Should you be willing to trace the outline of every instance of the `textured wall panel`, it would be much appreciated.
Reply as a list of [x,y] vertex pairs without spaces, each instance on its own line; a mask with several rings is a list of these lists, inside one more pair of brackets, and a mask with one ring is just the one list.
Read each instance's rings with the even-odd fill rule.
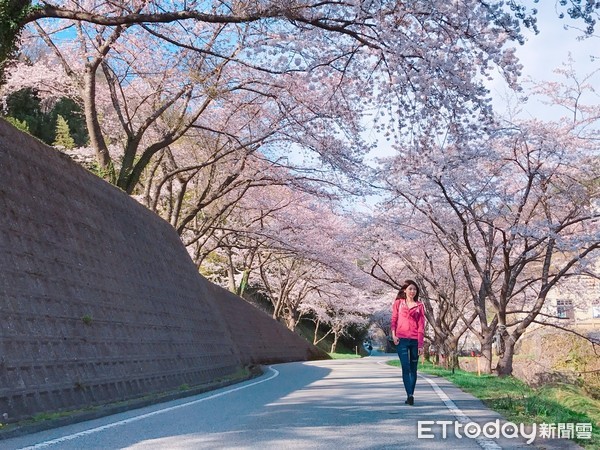
[[184,384],[197,385],[234,373],[246,364],[309,359],[322,356],[314,347],[244,301],[207,281],[199,275],[177,235],[170,225],[117,189],[94,176],[65,157],[0,120],[0,416],[5,413],[11,422],[40,412],[79,408],[174,389]]
[[212,292],[211,297],[220,299],[217,304],[221,311],[222,316],[227,318],[225,322],[237,344],[241,361],[244,365],[318,359],[328,357],[325,353],[297,335],[291,332],[282,324],[275,321],[269,316],[230,292],[212,283],[209,288]]

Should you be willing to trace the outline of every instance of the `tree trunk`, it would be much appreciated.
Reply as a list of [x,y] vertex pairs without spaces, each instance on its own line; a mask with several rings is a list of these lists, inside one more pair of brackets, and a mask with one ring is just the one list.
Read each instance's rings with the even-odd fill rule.
[[424,346],[423,358],[428,362],[431,362],[431,357],[432,355],[430,351],[430,345],[426,342]]
[[330,353],[335,353],[337,346],[339,335],[338,333],[334,331],[334,339],[332,343]]
[[514,340],[509,337],[504,340],[504,352],[500,358],[497,364],[496,369],[498,376],[508,376],[512,375],[513,369],[513,358],[514,354],[515,344]]
[[228,286],[228,290],[233,293],[237,293],[237,288],[235,280],[235,269],[232,254],[230,248],[227,251],[227,264]]
[[280,295],[275,302],[273,304],[274,308],[272,316],[272,318],[279,321],[281,315],[281,311],[283,307],[284,301],[281,297]]
[[313,345],[317,345],[318,341],[318,333],[320,322],[320,321],[318,318],[315,322],[314,336],[313,341]]
[[488,374],[492,374],[492,347],[491,342],[485,341],[481,343],[481,353],[483,361],[482,372]]
[[286,322],[287,328],[291,331],[295,331],[295,328],[297,324],[297,320],[292,316],[288,315],[286,318]]
[[106,143],[103,137],[95,106],[96,84],[95,72],[97,68],[97,64],[87,67],[84,77],[84,110],[85,118],[91,145],[94,149],[96,154],[96,159],[100,167],[104,172],[105,177],[108,181],[112,181],[112,163]]
[[243,295],[248,284],[250,270],[246,269],[243,273],[242,278],[239,285],[237,294],[241,297],[243,297]]
[[487,328],[481,335],[477,335],[481,348],[481,360],[480,358],[481,367],[480,368],[482,373],[488,374],[492,374],[492,341],[493,335],[492,328]]
[[459,368],[458,349],[458,338],[454,337],[452,339],[448,340],[447,344],[447,348],[448,368],[454,373],[455,369]]

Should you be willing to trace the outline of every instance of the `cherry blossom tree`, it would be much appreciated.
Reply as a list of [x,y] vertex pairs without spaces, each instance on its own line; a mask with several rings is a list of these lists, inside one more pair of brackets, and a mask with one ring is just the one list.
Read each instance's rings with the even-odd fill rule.
[[314,306],[336,286],[360,286],[364,291],[369,289],[371,280],[357,269],[355,257],[347,250],[352,248],[346,243],[352,239],[351,230],[345,225],[349,223],[326,197],[327,192],[311,191],[308,186],[270,185],[257,189],[251,189],[236,205],[223,223],[219,224],[206,248],[209,252],[205,259],[211,263],[211,279],[229,287],[233,291],[239,293],[249,285],[271,300],[273,317],[286,323],[293,330],[306,313],[323,325],[329,322],[330,316],[324,318],[316,315]]
[[436,230],[426,223],[419,223],[407,208],[396,208],[391,203],[384,208],[385,212],[374,214],[365,239],[358,241],[369,258],[361,267],[374,278],[393,288],[395,292],[390,293],[387,308],[376,316],[383,322],[384,332],[388,336],[391,315],[390,308],[397,291],[406,279],[414,279],[421,288],[420,300],[424,303],[427,320],[426,335],[428,354],[445,355],[454,368],[458,366],[459,341],[475,320],[476,314],[472,304],[472,298],[467,288],[459,261],[446,246],[444,237],[436,234]]
[[[292,144],[315,153],[326,165],[339,166],[344,170],[355,168],[360,148],[364,148],[358,136],[357,119],[348,113],[349,102],[332,101],[352,88],[344,86],[329,94],[330,83],[339,83],[340,75],[329,76],[326,83],[315,84],[305,73],[288,72],[276,77],[271,73],[238,60],[246,49],[249,29],[224,30],[222,26],[197,26],[194,30],[150,29],[124,26],[110,27],[77,23],[77,36],[65,42],[56,40],[56,30],[47,30],[36,24],[34,33],[45,41],[54,54],[32,65],[26,60],[12,68],[5,91],[9,92],[25,86],[42,87],[42,82],[51,87],[48,92],[67,92],[83,104],[91,143],[96,153],[98,164],[105,173],[112,174],[111,181],[129,193],[135,192],[145,171],[164,151],[182,139],[188,142],[199,132],[222,136],[230,141],[229,152],[234,148],[246,153],[268,145],[270,152],[283,152]],[[171,41],[184,39],[183,35],[204,45],[175,46]],[[53,72],[41,70],[41,65],[53,61],[55,65]],[[27,76],[32,70],[46,74],[45,78]],[[63,76],[53,76],[58,64],[63,67]],[[310,74],[316,78],[323,69],[315,68]],[[264,64],[273,65],[270,56]],[[152,52],[145,51],[148,45],[152,47]]]
[[[321,297],[336,284],[348,285],[353,282],[352,275],[356,273],[354,260],[348,256],[341,246],[347,237],[340,217],[308,198],[302,203],[297,195],[295,201],[279,211],[268,232],[272,236],[265,247],[257,253],[257,264],[261,283],[273,300],[274,318],[283,314],[289,327],[295,326],[300,317],[302,303],[312,302]],[[262,233],[266,234],[267,230],[263,228]]]
[[[501,376],[512,373],[512,359],[516,342],[540,314],[549,292],[560,280],[577,274],[600,247],[600,231],[598,227],[597,192],[598,167],[594,159],[597,132],[595,115],[582,117],[575,113],[572,120],[557,123],[533,121],[510,124],[487,138],[464,140],[424,149],[417,154],[393,161],[394,176],[386,179],[396,198],[391,201],[414,214],[410,224],[418,228],[419,221],[437,229],[446,239],[446,245],[459,260],[469,275],[475,308],[484,335],[493,330],[496,338],[501,342],[501,355],[496,369]],[[571,103],[569,108],[582,110],[578,105]]]
[[369,316],[365,315],[364,310],[364,306],[360,300],[360,293],[354,289],[350,289],[346,288],[338,289],[332,288],[338,292],[329,292],[329,295],[321,298],[320,307],[317,311],[317,316],[321,323],[326,323],[331,331],[333,338],[330,350],[331,353],[336,352],[340,338],[347,336],[351,327],[367,327],[369,323]]
[[[393,130],[413,133],[441,120],[466,125],[462,118],[489,113],[488,95],[481,78],[497,67],[513,85],[519,69],[513,50],[505,46],[509,41],[521,41],[519,23],[532,24],[524,9],[515,3],[512,11],[504,11],[502,3],[486,3],[475,0],[451,5],[441,1],[418,5],[400,5],[395,2],[316,2],[242,1],[231,4],[220,2],[188,2],[182,5],[153,1],[100,3],[89,1],[48,3],[30,8],[26,2],[13,5],[21,10],[16,21],[19,26],[27,23],[49,42],[51,35],[44,29],[73,26],[82,31],[79,36],[88,40],[79,44],[87,59],[81,69],[82,88],[87,97],[95,97],[97,87],[97,72],[101,69],[113,103],[118,99],[121,117],[127,118],[146,107],[147,114],[125,128],[128,142],[118,183],[130,193],[141,171],[160,144],[169,145],[206,108],[217,101],[214,94],[241,92],[246,98],[254,92],[261,100],[278,98],[277,107],[291,118],[304,117],[309,110],[318,111],[313,103],[317,101],[321,117],[343,117],[345,124],[359,122],[352,116],[364,111],[365,103],[371,101],[379,111],[388,111],[390,117],[381,123]],[[161,84],[144,80],[140,92],[158,93],[125,109],[121,88],[154,70],[164,75]],[[102,166],[109,166],[108,151],[102,143],[97,115],[89,101],[86,113],[90,135]],[[329,130],[328,136],[344,132],[340,124],[322,120],[301,132],[303,140]],[[145,144],[140,143],[153,126],[158,126],[165,109],[174,109],[175,118]],[[319,155],[329,162],[351,153],[352,149],[329,145]],[[281,96],[279,92],[292,92],[291,85],[305,96],[312,91],[308,102],[295,94]],[[61,50],[62,43],[52,41],[47,43],[54,50]],[[139,51],[145,45],[152,45],[151,56]],[[175,72],[177,82],[171,81]]]
[[[549,289],[576,270],[594,251],[594,165],[589,163],[592,116],[580,117],[581,103],[569,104],[576,113],[568,124],[516,123],[495,130],[484,79],[497,68],[513,87],[520,68],[509,43],[521,41],[520,24],[535,26],[535,21],[520,3],[468,1],[449,3],[441,0],[412,4],[394,2],[216,1],[169,3],[153,0],[101,2],[88,0],[72,2],[9,1],[0,13],[0,48],[3,61],[20,34],[20,58],[10,61],[2,96],[29,86],[47,96],[69,96],[84,108],[90,142],[102,174],[167,218],[179,232],[200,267],[213,261],[225,269],[227,284],[237,292],[250,282],[260,283],[274,301],[275,317],[284,318],[293,329],[304,305],[335,285],[351,285],[359,253],[351,249],[341,216],[295,192],[284,208],[279,199],[268,204],[248,199],[261,188],[281,188],[316,181],[333,189],[360,176],[360,160],[368,148],[361,139],[363,113],[376,110],[377,130],[388,135],[399,154],[389,165],[383,183],[392,194],[388,207],[411,213],[403,218],[404,229],[432,236],[452,261],[452,271],[433,273],[423,260],[403,260],[404,266],[419,273],[432,303],[428,309],[437,336],[478,321],[481,339],[487,344],[495,334],[508,344],[498,371],[509,374],[514,343],[538,315]],[[568,12],[592,25],[596,7],[588,5]],[[27,57],[28,41],[38,48],[41,40],[50,51],[30,61]],[[470,295],[454,296],[447,281],[460,273],[459,289],[467,287]],[[378,259],[377,266],[388,270],[390,287],[400,279]],[[446,310],[454,313],[447,322],[434,319]],[[330,169],[337,170],[333,185],[323,174]],[[474,312],[462,308],[464,299],[471,297]],[[482,138],[473,131],[486,130]]]
[[[1,33],[0,38],[0,61],[4,61],[16,47],[18,37],[26,24],[48,18],[59,20],[78,20],[108,26],[139,24],[176,23],[194,22],[220,24],[259,24],[267,20],[283,20],[291,22],[300,30],[314,28],[349,36],[360,42],[374,46],[382,41],[377,39],[377,29],[374,22],[382,15],[389,15],[397,9],[405,17],[405,22],[396,21],[395,25],[406,26],[406,13],[411,13],[394,2],[377,2],[365,1],[349,3],[299,1],[291,2],[269,1],[238,1],[234,3],[212,2],[190,2],[166,4],[160,1],[112,2],[101,9],[92,1],[67,2],[59,1],[34,4],[30,1],[16,0],[4,2],[0,14]],[[512,1],[507,4],[508,14],[503,11],[504,3],[474,1],[465,6],[466,11],[482,9],[486,17],[509,29],[518,27],[519,23],[537,30],[535,16],[537,9],[528,9],[522,2]],[[578,0],[556,2],[555,7],[562,19],[566,15],[584,22],[587,26],[586,33],[593,34],[599,7],[593,2],[582,3]],[[421,14],[422,18],[432,11],[423,4]]]
[[[465,284],[463,274],[457,259],[441,245],[421,253],[409,252],[398,255],[399,259],[421,287],[421,298],[424,304],[427,320],[427,334],[430,342],[428,353],[435,356],[438,363],[440,356],[444,356],[452,369],[458,367],[459,342],[463,336],[471,327],[478,314],[473,307],[473,300]],[[374,261],[374,273],[378,263]]]
[[[320,202],[327,204],[334,198],[331,192],[323,190],[312,180],[306,180],[296,174],[291,174],[287,168],[273,166],[267,162],[252,158],[247,161],[245,170],[240,176],[241,187],[215,202],[216,214],[211,213],[212,208],[203,208],[202,215],[186,226],[187,230],[182,236],[193,251],[194,258],[199,266],[211,260],[226,260],[226,264],[212,264],[206,268],[210,273],[209,277],[217,283],[226,284],[231,291],[241,294],[248,285],[251,271],[255,276],[262,261],[270,260],[269,252],[287,258],[295,257],[314,259],[314,252],[301,241],[304,231],[310,235],[315,225],[311,220],[319,220],[319,215],[314,212]],[[220,171],[222,176],[230,176],[231,170],[226,167]],[[300,220],[293,215],[300,214]]]
[[388,304],[384,307],[374,312],[371,316],[371,327],[376,330],[383,335],[388,342],[392,341],[391,340],[391,331],[390,327],[391,319],[391,311]]

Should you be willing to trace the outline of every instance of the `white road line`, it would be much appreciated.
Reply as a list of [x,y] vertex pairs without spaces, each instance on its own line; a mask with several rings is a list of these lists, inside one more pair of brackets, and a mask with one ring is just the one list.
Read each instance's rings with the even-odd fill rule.
[[[438,385],[431,379],[421,374],[417,375],[427,381],[432,387],[434,391],[443,402],[453,415],[454,415],[458,422],[464,425],[473,421],[460,409],[456,405]],[[497,444],[494,440],[484,436],[480,436],[474,439],[483,450],[502,450],[502,447]],[[378,362],[378,364],[384,364],[391,368],[387,363],[388,360],[382,362]]]
[[[424,376],[419,374],[419,376],[428,382],[436,393],[459,422],[464,425],[473,421],[460,409],[456,405],[438,385],[432,380]],[[501,450],[502,448],[492,439],[482,436],[478,436],[475,440],[483,450]]]
[[58,444],[109,429],[148,418],[149,417],[165,413],[216,398],[257,385],[264,382],[271,380],[279,375],[279,371],[270,366],[267,368],[273,373],[269,377],[252,383],[227,390],[196,400],[144,414],[83,431],[55,439],[39,443],[32,446],[25,447],[19,450],[30,450],[43,448]]

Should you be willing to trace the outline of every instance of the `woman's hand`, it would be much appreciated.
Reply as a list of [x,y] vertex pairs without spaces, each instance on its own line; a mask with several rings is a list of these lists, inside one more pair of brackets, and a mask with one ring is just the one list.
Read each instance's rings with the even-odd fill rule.
[[424,349],[423,348],[419,348],[418,351],[418,353],[421,357],[424,353]]
[[398,345],[399,341],[399,339],[395,336],[393,336],[393,340],[392,338],[394,345]]

